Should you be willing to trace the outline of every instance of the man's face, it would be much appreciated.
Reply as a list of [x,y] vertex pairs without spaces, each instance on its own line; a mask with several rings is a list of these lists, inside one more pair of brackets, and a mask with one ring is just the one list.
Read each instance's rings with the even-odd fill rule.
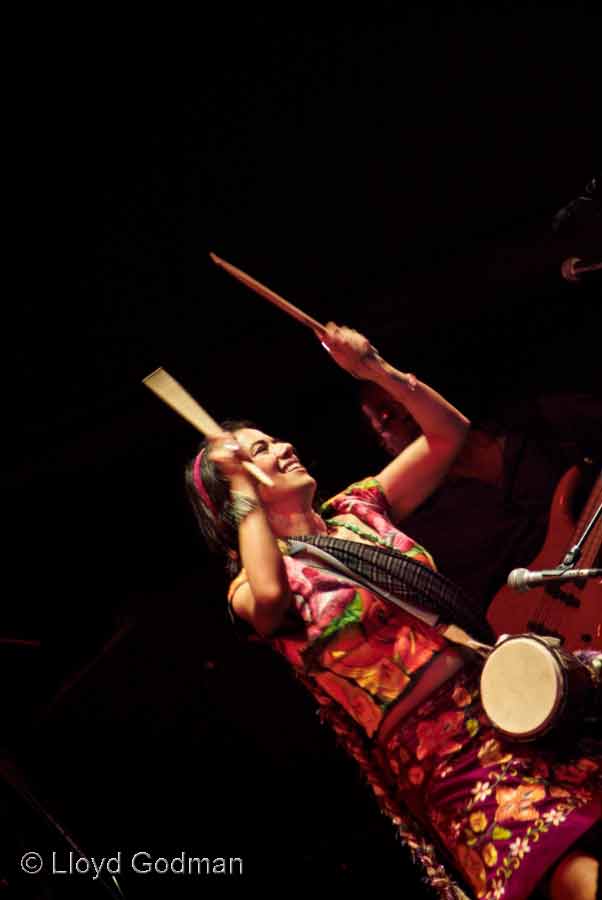
[[382,447],[392,456],[396,456],[421,434],[421,430],[404,406],[396,401],[379,388],[371,385],[362,395],[361,409],[376,433]]

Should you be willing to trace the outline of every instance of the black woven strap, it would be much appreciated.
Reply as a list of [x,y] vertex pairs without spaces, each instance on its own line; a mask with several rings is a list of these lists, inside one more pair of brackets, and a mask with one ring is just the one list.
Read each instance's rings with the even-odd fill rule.
[[373,583],[376,587],[403,599],[407,599],[429,611],[437,614],[444,622],[461,627],[475,639],[488,643],[495,639],[485,618],[475,611],[477,605],[466,592],[444,576],[394,549],[381,545],[376,546],[369,544],[318,535],[307,535],[295,539],[315,546],[329,553],[364,579]]

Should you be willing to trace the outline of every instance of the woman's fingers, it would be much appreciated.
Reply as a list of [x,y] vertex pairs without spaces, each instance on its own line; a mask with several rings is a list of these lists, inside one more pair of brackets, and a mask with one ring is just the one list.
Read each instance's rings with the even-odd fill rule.
[[379,354],[366,337],[357,331],[346,326],[339,326],[331,320],[325,327],[325,334],[317,335],[322,345],[329,353],[338,365],[356,378],[364,378],[369,379],[373,373],[374,366],[382,364]]
[[236,439],[235,435],[226,432],[211,440],[208,447],[208,456],[222,471],[225,475],[229,476],[239,471],[242,467],[243,461],[249,457]]
[[360,357],[364,357],[370,353],[373,349],[368,339],[363,335],[354,329],[344,326],[339,326],[333,322],[329,322],[326,326],[327,336],[320,336],[321,342],[325,348],[330,352],[337,351],[355,354]]

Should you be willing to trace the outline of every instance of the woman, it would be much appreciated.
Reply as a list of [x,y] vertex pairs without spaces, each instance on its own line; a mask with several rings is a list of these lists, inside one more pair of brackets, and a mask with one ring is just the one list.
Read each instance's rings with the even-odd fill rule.
[[[233,614],[285,656],[319,702],[324,715],[359,762],[384,809],[391,815],[443,897],[458,896],[444,868],[437,863],[432,839],[473,897],[517,899],[528,897],[554,865],[547,887],[551,898],[594,898],[598,864],[592,852],[575,847],[600,817],[600,791],[594,784],[602,759],[580,750],[574,759],[553,751],[508,744],[496,736],[480,705],[478,690],[479,663],[471,636],[488,637],[481,621],[471,619],[458,589],[436,573],[429,552],[393,526],[435,490],[463,444],[469,424],[464,416],[430,387],[384,362],[361,334],[330,323],[323,344],[341,367],[356,377],[375,382],[408,409],[422,431],[378,476],[352,486],[328,502],[319,514],[312,506],[317,484],[288,443],[247,424],[234,425],[202,449],[187,470],[188,485],[201,527],[210,544],[226,551],[233,580],[228,594]],[[270,488],[256,482],[241,465],[244,459],[251,460],[274,482]]]

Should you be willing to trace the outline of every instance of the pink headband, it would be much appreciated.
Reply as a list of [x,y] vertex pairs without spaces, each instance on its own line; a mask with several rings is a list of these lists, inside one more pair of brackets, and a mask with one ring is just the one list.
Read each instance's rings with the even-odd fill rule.
[[202,479],[201,468],[202,459],[205,452],[206,448],[203,448],[194,460],[192,472],[193,480],[194,485],[201,499],[215,518],[217,518],[217,509],[208,494]]

